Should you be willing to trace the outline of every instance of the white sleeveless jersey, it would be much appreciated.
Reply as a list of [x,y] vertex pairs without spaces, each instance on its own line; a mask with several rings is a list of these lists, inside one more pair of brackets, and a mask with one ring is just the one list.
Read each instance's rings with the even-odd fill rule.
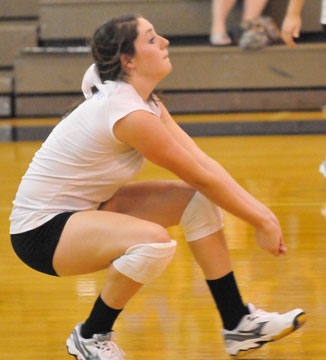
[[145,102],[131,85],[121,81],[117,82],[109,81],[99,86],[100,91],[84,102],[68,116],[57,125],[35,155],[27,171],[23,177],[14,201],[14,205],[10,218],[10,234],[25,232],[38,227],[60,213],[68,211],[76,211],[96,209],[103,202],[111,198],[120,187],[134,178],[144,165],[144,157],[133,148],[121,142],[114,136],[113,127],[117,121],[133,111],[144,110],[154,114],[160,117],[160,108],[152,101]]

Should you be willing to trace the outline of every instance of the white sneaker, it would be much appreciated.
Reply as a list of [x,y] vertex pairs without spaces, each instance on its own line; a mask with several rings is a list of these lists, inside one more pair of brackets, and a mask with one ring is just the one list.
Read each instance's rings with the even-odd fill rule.
[[224,338],[227,353],[232,356],[237,356],[239,357],[247,354],[249,350],[253,350],[259,348],[266,343],[277,340],[287,335],[296,330],[306,322],[306,314],[300,309],[293,310],[284,314],[266,312],[262,310],[257,310],[252,304],[248,304],[248,307],[250,314],[244,316],[237,327],[231,331],[223,329],[222,334]]
[[121,350],[119,346],[112,341],[114,337],[114,332],[112,331],[106,334],[96,334],[90,339],[83,339],[80,333],[82,323],[78,323],[75,328],[69,337],[66,342],[67,349],[69,354],[75,356],[79,360],[125,360],[125,353]]

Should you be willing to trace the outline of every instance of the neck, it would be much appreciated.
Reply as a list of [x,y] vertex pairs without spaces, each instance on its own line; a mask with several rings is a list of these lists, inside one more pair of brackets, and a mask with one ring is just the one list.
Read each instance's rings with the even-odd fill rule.
[[158,82],[157,80],[157,82],[152,79],[148,79],[146,78],[140,77],[135,74],[136,75],[134,75],[127,79],[127,82],[134,87],[137,92],[141,97],[144,101],[147,101],[152,93]]

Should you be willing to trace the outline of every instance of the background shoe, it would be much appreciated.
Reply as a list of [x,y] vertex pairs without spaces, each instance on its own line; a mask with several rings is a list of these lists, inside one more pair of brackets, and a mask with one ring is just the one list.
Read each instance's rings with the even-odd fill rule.
[[261,49],[268,45],[275,43],[281,40],[280,32],[276,24],[271,17],[260,17],[247,23],[242,24],[243,32],[241,36],[239,41],[239,45],[242,49],[247,50],[254,50]]
[[319,172],[324,176],[325,179],[326,177],[326,158],[322,163],[319,168]]
[[284,314],[266,312],[262,310],[257,310],[252,304],[248,304],[248,308],[251,314],[244,316],[237,327],[233,331],[222,329],[222,333],[225,342],[226,350],[229,355],[239,357],[248,353],[248,351],[260,348],[264,343],[275,341],[287,335],[296,330],[306,322],[306,314],[300,309],[293,310]]
[[210,37],[210,44],[214,46],[227,46],[232,44],[232,41],[230,37],[226,34],[211,34]]
[[114,332],[112,331],[106,334],[96,334],[90,339],[83,339],[80,333],[81,327],[84,323],[78,323],[75,328],[69,337],[66,342],[67,349],[69,354],[75,356],[79,360],[125,360],[125,354],[119,346],[113,342]]

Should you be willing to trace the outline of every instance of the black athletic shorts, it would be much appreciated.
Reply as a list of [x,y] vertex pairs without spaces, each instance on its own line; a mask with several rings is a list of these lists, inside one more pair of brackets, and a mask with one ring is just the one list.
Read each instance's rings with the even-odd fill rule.
[[58,276],[53,267],[53,257],[63,229],[68,219],[75,212],[66,212],[57,215],[47,222],[39,227],[23,233],[15,234],[11,234],[12,245],[18,257],[26,264],[35,270],[44,273],[55,276]]

